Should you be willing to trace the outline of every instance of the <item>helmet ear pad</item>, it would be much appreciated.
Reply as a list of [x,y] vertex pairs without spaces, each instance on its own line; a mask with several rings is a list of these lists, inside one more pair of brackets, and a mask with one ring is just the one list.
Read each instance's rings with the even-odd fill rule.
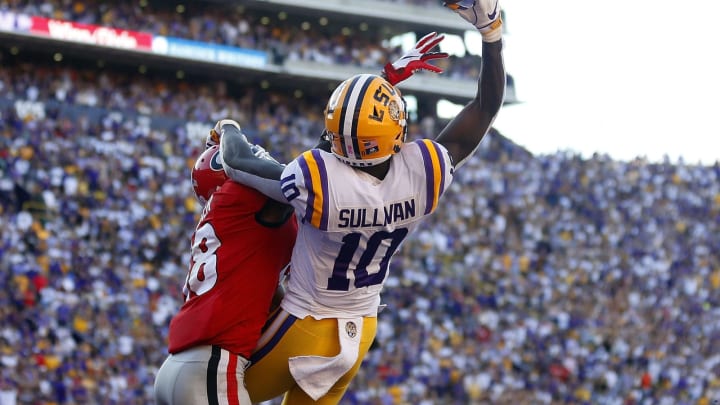
[[380,76],[367,74],[360,74],[343,81],[333,92],[325,109],[325,123],[327,131],[332,137],[331,151],[342,161],[353,166],[372,166],[386,161],[391,155],[399,152],[407,135],[406,104],[399,90]]

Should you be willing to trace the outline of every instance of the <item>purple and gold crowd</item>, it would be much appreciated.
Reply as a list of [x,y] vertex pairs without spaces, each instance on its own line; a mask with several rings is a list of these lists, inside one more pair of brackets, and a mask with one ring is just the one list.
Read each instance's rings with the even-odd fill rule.
[[[720,165],[694,166],[679,162],[615,161],[603,155],[585,159],[566,153],[534,157],[496,133],[490,133],[473,160],[463,167],[440,209],[395,258],[384,298],[388,308],[380,314],[377,341],[346,397],[347,404],[545,403],[662,404],[711,404],[720,392]],[[119,111],[205,122],[208,129],[218,117],[236,116],[249,134],[281,159],[289,159],[315,142],[321,128],[322,101],[303,103],[281,94],[247,92],[236,99],[223,94],[222,82],[197,85],[100,71],[6,63],[0,71],[0,100],[7,100],[0,121],[0,229],[0,325],[1,403],[149,403],[154,373],[164,358],[168,321],[180,304],[190,236],[200,208],[190,193],[189,168],[202,146],[203,133],[193,135],[181,124],[170,130],[156,128],[141,119],[122,120],[112,113]],[[47,107],[44,113],[20,108],[16,100],[108,112],[96,121]],[[412,124],[411,137],[433,136],[439,123],[432,116]]]
[[[617,161],[600,154],[585,159],[566,151],[534,157],[496,132],[490,132],[473,159],[460,169],[439,210],[395,256],[383,298],[387,308],[379,314],[377,340],[342,403],[355,405],[436,404],[525,404],[710,405],[720,401],[720,164],[700,166],[682,162]],[[206,132],[218,118],[235,117],[250,137],[285,162],[315,143],[322,129],[323,100],[302,100],[274,91],[231,89],[220,80],[197,83],[65,66],[31,64],[6,53],[0,59],[0,404],[150,404],[155,372],[165,358],[168,321],[182,302],[181,288],[189,261],[189,239],[201,209],[191,194],[189,168],[201,150]],[[432,116],[411,123],[410,138],[434,136],[442,122]],[[37,3],[47,12],[86,3],[61,1]],[[165,28],[181,30],[186,20]],[[199,130],[184,123],[201,123]]]

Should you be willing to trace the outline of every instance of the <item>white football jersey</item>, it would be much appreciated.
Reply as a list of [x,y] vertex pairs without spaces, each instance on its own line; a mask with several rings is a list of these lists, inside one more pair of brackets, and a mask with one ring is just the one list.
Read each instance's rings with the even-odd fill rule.
[[336,317],[376,316],[380,301],[380,292],[387,276],[389,261],[405,238],[416,229],[422,220],[436,209],[441,196],[451,183],[453,172],[452,162],[446,149],[434,140],[424,139],[403,145],[401,151],[392,157],[389,171],[383,181],[340,162],[333,154],[316,149],[304,153],[289,164],[283,171],[281,185],[284,195],[294,208],[298,219],[299,229],[293,253],[289,282],[282,306],[290,313],[300,318],[310,315],[318,319]]

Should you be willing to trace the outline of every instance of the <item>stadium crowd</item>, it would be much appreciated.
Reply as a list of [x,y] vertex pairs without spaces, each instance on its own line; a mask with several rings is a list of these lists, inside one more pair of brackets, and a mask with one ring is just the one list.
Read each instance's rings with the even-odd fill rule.
[[[395,256],[383,300],[389,307],[380,313],[377,340],[343,402],[349,404],[469,404],[496,403],[709,404],[720,399],[720,166],[696,166],[678,162],[616,161],[600,155],[585,159],[566,152],[534,157],[493,131],[444,196],[444,205]],[[190,235],[200,209],[191,192],[188,170],[202,147],[204,134],[193,134],[182,122],[203,122],[207,131],[217,118],[237,117],[252,138],[286,161],[314,143],[322,128],[321,113],[325,100],[301,102],[278,93],[257,94],[251,89],[230,95],[222,83],[197,84],[73,68],[16,64],[5,58],[0,68],[0,385],[0,404],[150,404],[154,374],[165,357],[167,325],[180,303]],[[441,122],[429,116],[411,126],[411,138],[433,135]],[[174,118],[178,125],[158,129],[151,120],[118,118],[117,111],[141,116]],[[61,104],[71,109],[46,108],[42,111],[20,108],[17,100]],[[97,121],[83,111],[102,112]]]
[[[387,61],[397,59],[403,53],[399,46],[392,46],[383,43],[387,38],[382,30],[370,29],[350,35],[335,28],[325,28],[319,24],[314,24],[311,29],[288,19],[282,20],[264,21],[257,13],[249,12],[231,3],[214,2],[211,8],[204,3],[190,2],[183,6],[183,12],[179,14],[174,4],[158,1],[132,2],[112,2],[92,0],[74,1],[48,0],[15,0],[6,5],[5,9],[43,17],[152,33],[156,35],[168,36],[251,49],[267,51],[272,62],[280,65],[294,61],[314,62],[331,65],[350,65],[379,70]],[[475,56],[453,57],[433,63],[445,69],[447,76],[458,78],[476,78],[478,74]],[[436,2],[420,0],[416,2],[441,9]],[[0,11],[4,8],[0,1]]]

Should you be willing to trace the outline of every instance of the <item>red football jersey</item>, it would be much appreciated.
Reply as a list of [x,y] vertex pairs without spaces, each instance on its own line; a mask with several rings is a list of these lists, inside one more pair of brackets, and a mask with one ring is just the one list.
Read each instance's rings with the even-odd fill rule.
[[192,257],[184,289],[185,301],[178,314],[171,320],[169,332],[169,353],[175,353],[200,345],[217,345],[228,351],[248,358],[255,347],[262,328],[269,314],[270,303],[279,281],[280,272],[289,263],[297,231],[297,224],[293,214],[283,225],[276,227],[261,226],[255,219],[255,215],[267,201],[267,197],[253,189],[227,180],[220,189],[213,194],[192,237]]

